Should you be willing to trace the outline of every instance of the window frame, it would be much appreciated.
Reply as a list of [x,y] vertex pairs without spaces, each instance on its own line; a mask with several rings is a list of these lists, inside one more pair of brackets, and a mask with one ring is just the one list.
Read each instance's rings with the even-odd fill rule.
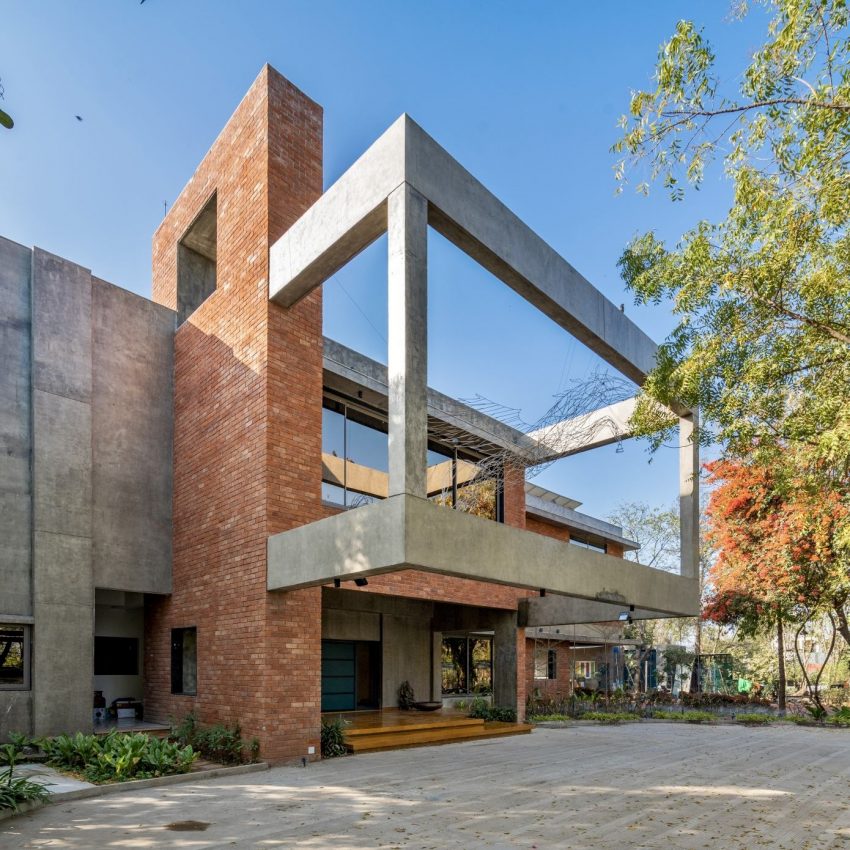
[[23,681],[20,683],[5,683],[0,680],[0,691],[30,691],[32,688],[31,666],[32,662],[32,624],[16,622],[4,622],[0,623],[0,628],[17,629],[22,629],[22,655]]
[[[178,627],[170,629],[171,641],[171,686],[170,691],[172,695],[187,696],[197,696],[198,690],[198,631],[197,626],[189,626],[185,627]],[[194,632],[195,642],[195,690],[185,690],[184,661],[184,637],[187,632]],[[179,689],[176,688],[178,669],[179,671]],[[175,639],[179,636],[179,642]]]

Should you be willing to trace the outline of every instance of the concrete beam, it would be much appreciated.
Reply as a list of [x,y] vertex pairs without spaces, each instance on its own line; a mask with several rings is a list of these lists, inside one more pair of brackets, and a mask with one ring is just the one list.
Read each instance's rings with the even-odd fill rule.
[[426,496],[427,417],[427,205],[425,199],[408,184],[402,184],[388,198],[388,439],[389,495],[409,494],[415,496]]
[[680,475],[680,505],[681,575],[693,579],[698,579],[700,574],[700,524],[699,479],[700,461],[699,457],[698,424],[698,412],[694,411],[691,416],[681,418],[679,431],[680,451],[679,471]]
[[632,381],[641,384],[654,365],[657,348],[653,341],[406,115],[402,115],[354,164],[271,248],[269,298],[284,306],[291,306],[360,252],[386,229],[386,199],[405,181],[428,201],[428,223]]
[[631,436],[629,421],[635,409],[637,398],[630,398],[578,416],[545,427],[529,433],[528,437],[537,442],[542,463],[547,462],[614,443]]
[[[519,609],[519,626],[530,627],[559,626],[577,624],[605,623],[618,621],[621,613],[629,610],[629,602],[615,603],[594,601],[555,595],[548,595],[544,597],[531,597],[520,602]],[[643,608],[637,609],[629,614],[633,620],[655,619],[671,616],[659,611]],[[699,612],[696,607],[687,615],[692,616]],[[678,616],[686,616],[683,612]]]
[[543,589],[553,593],[655,610],[672,616],[686,616],[695,613],[698,593],[696,580],[656,570],[628,561],[581,548],[551,538],[442,507],[424,499],[398,496],[269,537],[267,589],[288,590],[330,583],[336,578],[348,580],[407,568],[524,588]]

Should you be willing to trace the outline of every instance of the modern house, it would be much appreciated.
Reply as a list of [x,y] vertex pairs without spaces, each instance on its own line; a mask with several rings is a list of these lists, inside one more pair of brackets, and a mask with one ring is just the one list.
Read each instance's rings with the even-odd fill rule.
[[[596,426],[565,442],[548,431],[528,435],[427,387],[427,237],[432,227],[636,384],[651,370],[657,349],[650,339],[407,116],[400,117],[326,192],[322,191],[322,109],[267,65],[262,71],[154,234],[152,301],[130,293],[57,256],[0,239],[0,720],[0,733],[13,729],[45,734],[92,727],[92,691],[141,701],[146,719],[164,720],[194,711],[203,722],[239,722],[270,760],[313,758],[318,751],[321,711],[392,707],[405,679],[423,701],[491,689],[495,703],[522,711],[530,684],[526,630],[637,617],[694,615],[698,609],[694,413],[680,407],[682,574],[663,573],[621,558],[630,543],[617,528],[577,512],[578,503],[525,483],[524,467],[623,439],[631,401],[588,414]],[[379,363],[322,336],[322,283],[386,231],[388,238],[389,362]]]

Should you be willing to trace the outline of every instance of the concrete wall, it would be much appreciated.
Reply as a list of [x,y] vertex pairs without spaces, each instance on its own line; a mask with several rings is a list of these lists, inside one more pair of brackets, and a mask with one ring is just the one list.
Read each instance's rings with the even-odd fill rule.
[[176,318],[173,311],[93,277],[92,282],[92,382],[93,533],[94,583],[99,587],[160,594],[170,592],[172,551],[171,522],[173,403],[173,340]]
[[95,585],[162,593],[170,591],[171,433],[171,347],[174,313],[91,277],[89,270],[37,248],[31,250],[0,239],[0,456],[0,621],[31,625],[31,691],[0,691],[0,733],[16,730],[46,734],[89,728],[91,721]]

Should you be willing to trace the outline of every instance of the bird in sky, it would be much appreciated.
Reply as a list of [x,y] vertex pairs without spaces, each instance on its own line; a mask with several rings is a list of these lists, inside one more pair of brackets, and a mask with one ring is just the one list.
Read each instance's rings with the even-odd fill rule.
[[83,120],[83,118],[79,115],[75,115],[76,119],[80,122],[84,121]]

